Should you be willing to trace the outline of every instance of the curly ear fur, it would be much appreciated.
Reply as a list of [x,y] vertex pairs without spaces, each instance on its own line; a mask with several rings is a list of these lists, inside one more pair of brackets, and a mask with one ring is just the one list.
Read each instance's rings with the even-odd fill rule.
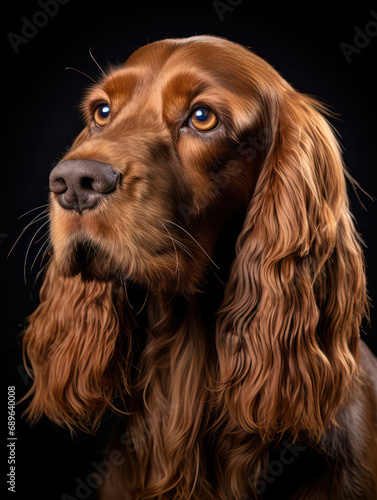
[[[102,499],[226,499],[259,498],[258,480],[266,473],[271,451],[283,438],[298,439],[315,448],[329,425],[336,431],[347,422],[340,412],[357,380],[363,380],[358,371],[358,339],[361,320],[368,310],[364,266],[360,241],[349,210],[346,189],[346,177],[337,140],[324,115],[327,111],[316,101],[295,91],[268,64],[242,47],[219,39],[211,51],[204,50],[212,38],[202,37],[203,45],[195,39],[185,59],[196,69],[195,60],[206,62],[215,83],[221,85],[221,96],[230,93],[228,110],[234,136],[226,147],[240,175],[232,176],[228,197],[244,210],[251,197],[242,230],[237,239],[236,252],[215,327],[213,319],[217,303],[208,284],[209,301],[180,294],[179,272],[202,276],[206,267],[192,255],[180,237],[168,234],[175,250],[171,261],[179,280],[174,295],[153,292],[145,298],[143,315],[137,317],[127,307],[128,297],[120,282],[84,281],[81,276],[63,277],[63,244],[72,233],[68,218],[63,229],[57,212],[54,251],[40,294],[40,305],[30,317],[24,340],[24,356],[30,362],[34,383],[26,397],[33,396],[27,411],[32,422],[44,415],[61,426],[95,429],[108,406],[114,408],[116,397],[123,403],[127,395],[128,412],[117,428],[111,445],[125,461],[105,482]],[[225,223],[226,201],[217,212],[220,197],[194,219],[204,249],[222,245],[209,221]],[[170,41],[155,52],[152,44],[138,52],[143,64],[168,58],[174,44],[177,55],[182,44]],[[193,171],[187,186],[205,199],[204,164],[186,163]],[[358,483],[367,483],[374,473],[353,464],[348,464]],[[352,447],[343,447],[335,452],[328,446],[328,453],[347,462]],[[118,206],[109,204],[108,219],[120,220]],[[258,136],[256,150],[244,149],[252,142],[243,140],[249,132],[251,140]],[[180,261],[176,245],[194,259]],[[74,146],[80,145],[88,136],[88,131],[81,133]],[[178,206],[180,199],[171,192],[171,206]],[[338,484],[339,477],[329,468],[332,484]],[[357,420],[368,414],[356,406]],[[88,141],[88,157],[93,143],[102,144],[95,139]],[[136,240],[147,248],[147,236]],[[204,220],[212,208],[213,219]],[[360,457],[365,448],[357,443]],[[179,163],[176,172],[186,171]]]
[[[130,335],[116,307],[114,297],[119,297],[120,289],[114,293],[112,282],[83,281],[80,274],[70,279],[60,275],[53,260],[49,265],[40,293],[40,304],[29,318],[29,324],[24,337],[24,349],[25,365],[28,359],[32,368],[33,386],[25,397],[33,396],[27,411],[31,421],[36,421],[44,414],[51,420],[60,425],[66,425],[72,430],[75,426],[86,429],[95,428],[107,408],[117,396],[122,397],[127,390],[127,377],[130,355]],[[122,335],[118,334],[121,327]]]
[[280,94],[269,99],[269,115],[273,128],[273,141],[265,159],[245,221],[237,242],[236,255],[222,306],[218,314],[217,343],[221,380],[221,395],[233,419],[246,430],[259,433],[263,439],[269,441],[288,431],[294,436],[317,440],[328,425],[335,422],[337,410],[345,402],[350,385],[357,372],[357,364],[359,327],[367,306],[364,266],[359,240],[349,210],[346,191],[345,173],[338,144],[329,124],[322,114],[324,107],[309,97],[302,95],[290,88],[286,88]]

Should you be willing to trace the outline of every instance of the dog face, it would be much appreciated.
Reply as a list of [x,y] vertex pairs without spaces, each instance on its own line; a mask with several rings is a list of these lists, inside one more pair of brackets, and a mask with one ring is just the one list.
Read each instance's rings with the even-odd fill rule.
[[[71,276],[81,272],[88,277],[104,280],[117,276],[127,277],[144,286],[170,291],[179,287],[181,291],[192,292],[197,288],[210,261],[217,237],[223,226],[235,212],[246,207],[253,189],[257,170],[265,151],[260,129],[261,100],[257,97],[263,84],[253,73],[267,73],[267,64],[240,46],[214,37],[196,37],[186,40],[168,40],[152,43],[136,51],[122,67],[111,70],[87,92],[82,104],[86,125],[68,153],[51,174],[51,232],[56,262],[63,275]],[[246,147],[244,139],[247,134],[260,138],[256,148]]]

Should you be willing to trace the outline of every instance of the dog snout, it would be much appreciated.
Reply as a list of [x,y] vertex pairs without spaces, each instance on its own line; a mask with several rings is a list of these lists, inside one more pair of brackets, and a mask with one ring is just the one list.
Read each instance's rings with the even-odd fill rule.
[[81,159],[71,159],[60,162],[50,173],[49,184],[50,191],[56,194],[59,204],[64,208],[68,210],[74,210],[80,214],[85,210],[91,209],[95,207],[101,199],[116,189],[118,176],[109,164],[103,163],[95,160]]

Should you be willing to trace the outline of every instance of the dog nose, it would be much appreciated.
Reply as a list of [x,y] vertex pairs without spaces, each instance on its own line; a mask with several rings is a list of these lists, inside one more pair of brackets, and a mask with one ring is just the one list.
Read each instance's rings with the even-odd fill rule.
[[49,181],[50,191],[56,194],[59,204],[66,209],[74,210],[81,214],[84,209],[93,209],[103,197],[115,190],[118,176],[108,164],[93,160],[83,159],[63,160],[51,171]]

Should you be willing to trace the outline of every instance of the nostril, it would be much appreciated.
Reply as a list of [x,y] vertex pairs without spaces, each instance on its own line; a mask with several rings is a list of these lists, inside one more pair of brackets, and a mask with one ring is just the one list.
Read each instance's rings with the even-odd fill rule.
[[93,190],[93,178],[87,177],[82,177],[80,180],[80,186],[82,189]]
[[116,187],[118,176],[112,169],[109,165],[109,168],[102,171],[100,175],[95,175],[91,181],[92,181],[90,185],[92,189],[98,193],[105,194],[112,192]]
[[65,181],[62,177],[56,177],[52,176],[51,175],[49,184],[50,190],[56,194],[60,194],[64,193],[67,189],[67,185]]
[[82,176],[78,178],[78,189],[86,191],[92,191],[99,194],[105,194],[109,193],[115,189],[117,181],[117,175],[112,171],[103,171],[99,174],[95,174],[91,177],[87,176]]

